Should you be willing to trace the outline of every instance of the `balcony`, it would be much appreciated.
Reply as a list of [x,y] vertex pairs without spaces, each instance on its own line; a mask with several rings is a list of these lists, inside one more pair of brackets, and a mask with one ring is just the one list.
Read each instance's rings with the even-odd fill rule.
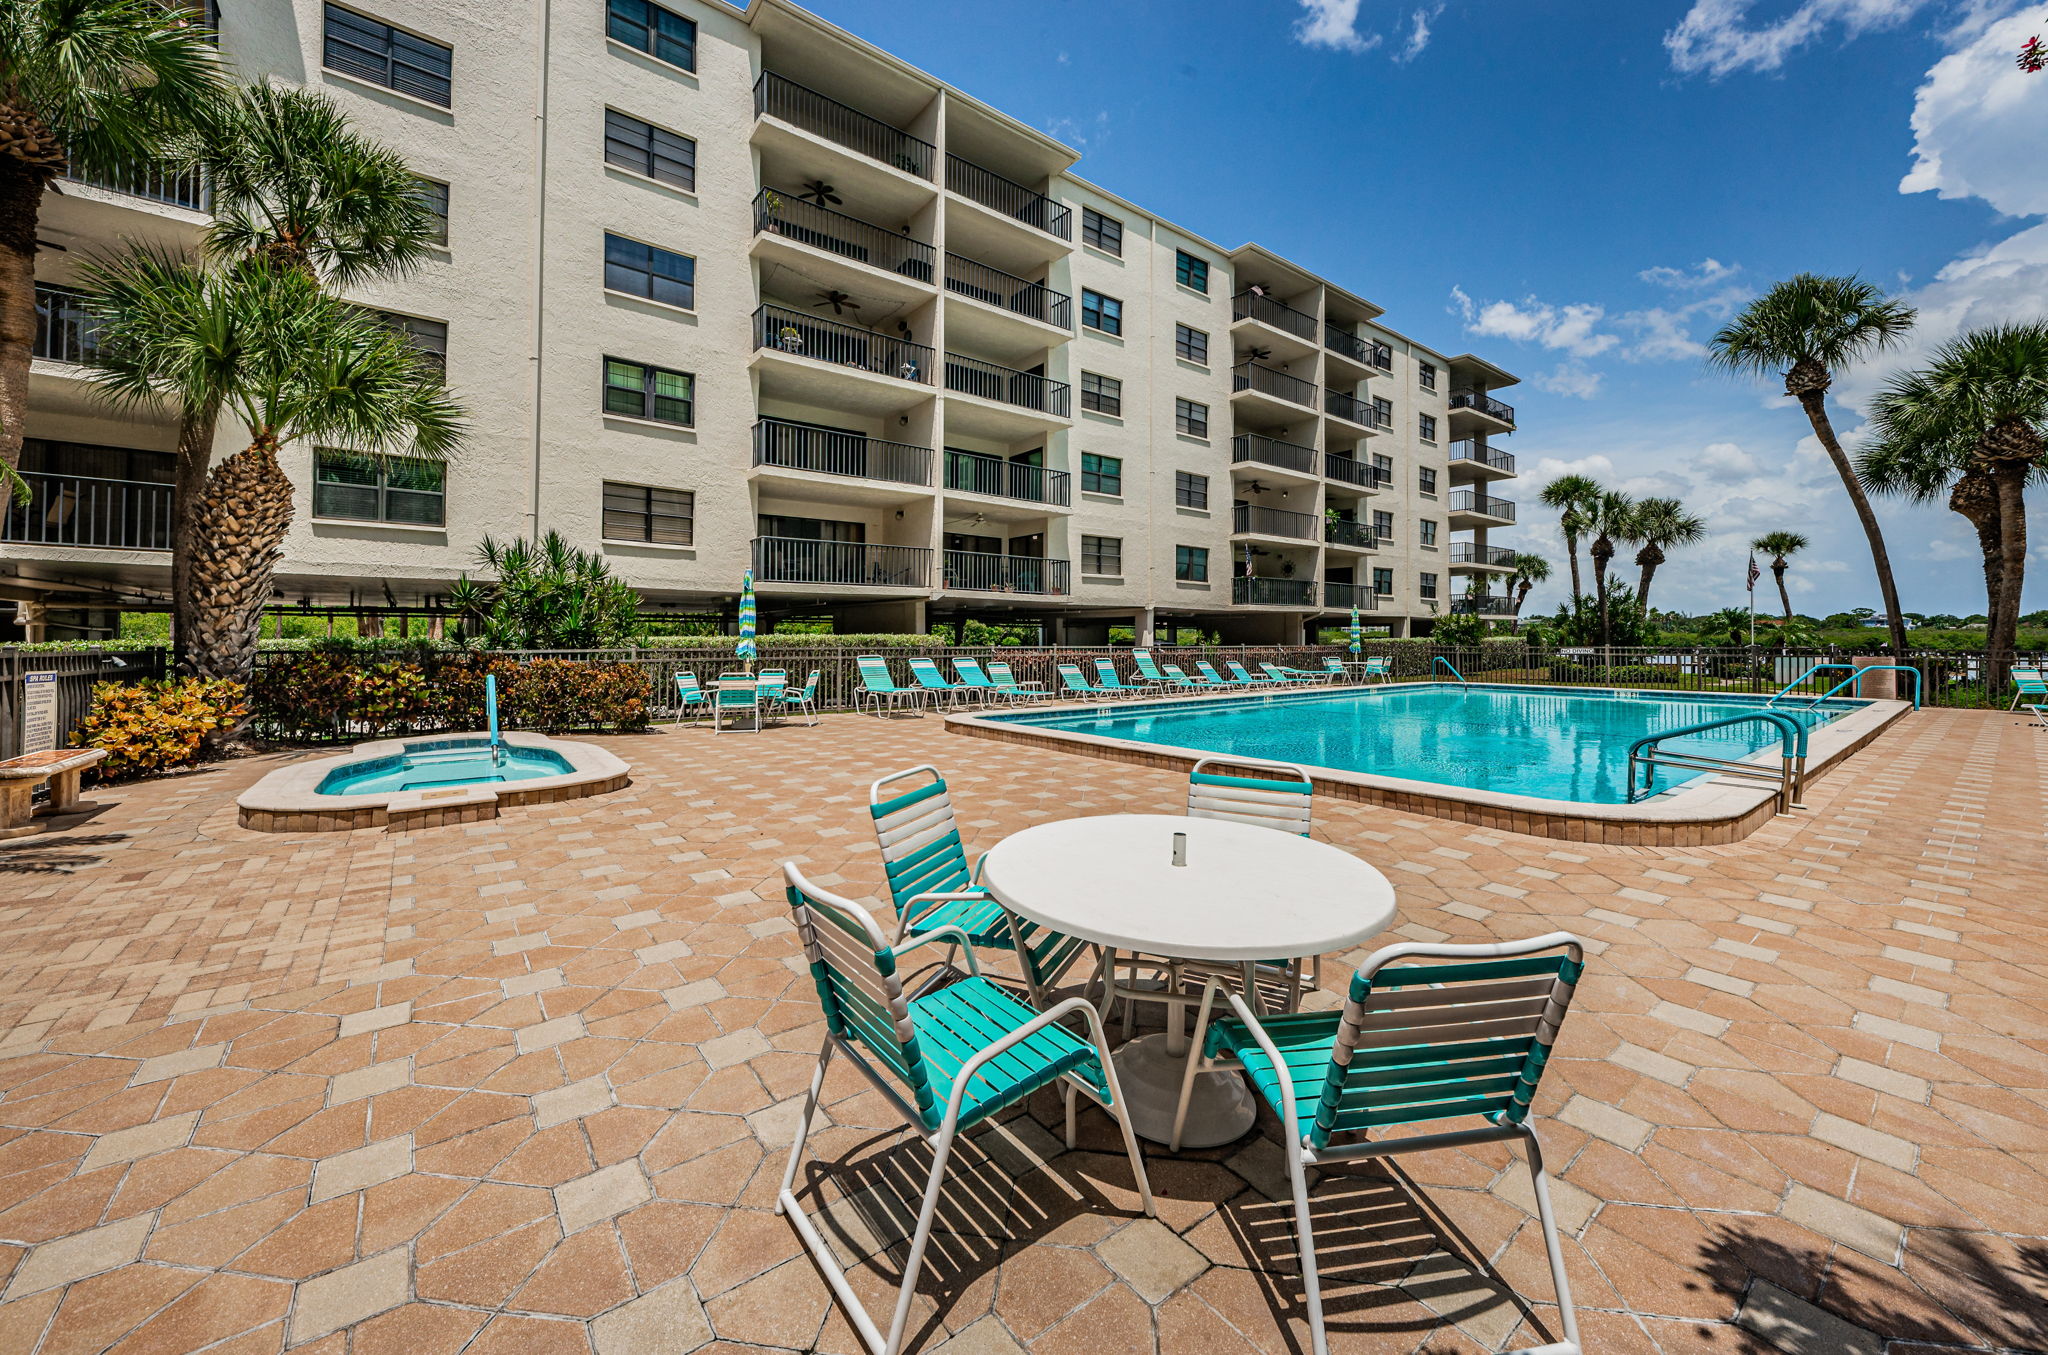
[[1237,605],[1311,607],[1316,604],[1317,584],[1313,581],[1263,577],[1235,576],[1232,581],[1232,602]]
[[1319,521],[1316,515],[1241,503],[1233,507],[1232,534],[1253,534],[1312,542],[1320,539]]
[[1516,474],[1516,462],[1512,454],[1479,444],[1473,439],[1455,441],[1449,447],[1449,460],[1454,471],[1462,469],[1484,469],[1508,475]]
[[1451,494],[1448,511],[1453,515],[1464,515],[1481,516],[1505,522],[1514,522],[1516,514],[1516,506],[1513,502],[1492,497],[1473,490],[1461,490]]
[[845,369],[930,385],[934,351],[928,347],[771,303],[760,306],[754,314],[753,346]]
[[96,323],[85,308],[85,293],[72,289],[37,283],[34,290],[37,328],[32,348],[34,358],[81,365],[90,361],[95,351]]
[[179,172],[160,163],[144,162],[125,166],[111,173],[100,175],[65,174],[66,181],[163,204],[200,212],[208,211],[211,195],[197,171]]
[[1072,240],[1071,210],[1040,193],[950,153],[946,157],[946,188],[1003,215],[1064,241]]
[[1291,403],[1313,408],[1317,388],[1315,384],[1258,363],[1247,361],[1232,368],[1233,392],[1253,392]]
[[945,385],[947,390],[1065,419],[1070,417],[1070,388],[1068,384],[949,351],[945,356]]
[[31,492],[27,503],[8,502],[0,522],[0,541],[25,545],[93,547],[117,550],[168,551],[171,546],[173,487],[167,484],[32,472],[21,473]]
[[1001,457],[948,448],[946,455],[944,477],[946,490],[986,495],[1020,501],[1064,507],[1070,505],[1071,475],[1066,471],[1007,460]]
[[1517,553],[1513,549],[1469,542],[1458,542],[1451,546],[1450,561],[1454,566],[1461,565],[1479,568],[1514,568]]
[[1325,454],[1323,461],[1323,471],[1328,478],[1368,490],[1386,489],[1391,484],[1391,473],[1354,457]]
[[753,539],[753,566],[757,582],[880,588],[930,589],[932,551],[926,548],[780,537],[758,537]]
[[1511,597],[1496,595],[1479,595],[1455,599],[1451,605],[1451,613],[1484,616],[1511,616],[1515,610]]
[[1232,438],[1232,463],[1253,463],[1310,476],[1316,475],[1319,453],[1312,447],[1282,441],[1258,434],[1239,434]]
[[1483,393],[1472,391],[1452,391],[1448,399],[1448,407],[1452,412],[1471,411],[1500,422],[1512,428],[1515,423],[1515,412],[1512,406]]
[[1391,349],[1389,345],[1379,344],[1333,325],[1325,325],[1325,347],[1354,363],[1384,371],[1391,371]]
[[1385,431],[1389,425],[1376,407],[1367,401],[1335,390],[1325,392],[1325,409],[1328,414],[1368,428]]
[[1233,299],[1233,321],[1254,320],[1313,343],[1317,332],[1316,316],[1296,309],[1270,297],[1248,291],[1237,294]]
[[946,256],[945,285],[948,291],[999,309],[1070,333],[1072,329],[1071,299],[1068,295],[950,252]]
[[764,189],[754,200],[756,234],[777,237],[924,284],[933,283],[935,252],[931,245],[810,202],[784,190]]
[[1325,517],[1324,540],[1331,545],[1349,549],[1368,550],[1375,548],[1376,538],[1373,526],[1347,519]]
[[950,591],[965,591],[1043,596],[1063,596],[1069,593],[1070,561],[1059,559],[948,550],[944,552],[945,588]]
[[927,142],[773,72],[764,72],[754,85],[756,117],[768,116],[921,179],[932,180],[936,148]]
[[765,417],[755,424],[753,465],[917,486],[932,484],[932,450],[926,447],[897,443]]
[[1378,597],[1369,586],[1353,583],[1327,582],[1322,585],[1324,606],[1334,609],[1356,609],[1362,611],[1371,611],[1377,609]]

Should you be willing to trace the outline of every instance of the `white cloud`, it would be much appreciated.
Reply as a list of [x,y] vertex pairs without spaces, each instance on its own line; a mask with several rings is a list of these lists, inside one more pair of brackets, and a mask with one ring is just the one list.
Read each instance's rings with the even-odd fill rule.
[[1740,271],[1739,266],[1725,264],[1710,257],[1689,269],[1680,267],[1656,266],[1638,272],[1639,280],[1675,290],[1696,290],[1725,281]]
[[1443,2],[1413,10],[1409,35],[1400,52],[1394,55],[1393,61],[1406,64],[1422,54],[1428,45],[1432,35],[1432,23],[1443,12]]
[[2048,213],[2048,177],[2041,174],[2042,130],[2048,123],[2048,77],[2019,71],[2013,55],[2026,39],[2048,28],[2048,5],[2036,5],[1991,23],[1931,68],[1917,93],[1912,118],[1914,163],[1899,187],[1905,193],[1933,191],[1945,199],[1980,197],[2007,215],[2030,216]]
[[1697,359],[1705,355],[1705,346],[1690,336],[1689,325],[1697,306],[1689,306],[1677,309],[1653,308],[1631,313],[1623,319],[1637,330],[1638,338],[1627,355],[1635,360],[1664,360]]
[[1751,0],[1696,0],[1679,24],[1665,35],[1664,43],[1674,69],[1684,74],[1706,73],[1717,78],[1745,69],[1767,71],[1779,69],[1790,54],[1837,28],[1844,40],[1898,24],[1925,6],[1928,0],[1803,0],[1792,11],[1775,20],[1751,23]]
[[1537,388],[1568,397],[1590,400],[1598,394],[1603,380],[1603,375],[1588,368],[1583,363],[1573,360],[1561,364],[1550,372],[1531,379],[1531,384]]
[[1729,442],[1720,442],[1707,445],[1696,459],[1695,463],[1703,475],[1712,480],[1721,482],[1736,481],[1752,476],[1759,470],[1757,460],[1737,444]]
[[1467,333],[1487,337],[1498,337],[1562,350],[1575,357],[1592,357],[1616,345],[1620,340],[1615,335],[1597,332],[1605,313],[1601,306],[1579,302],[1558,307],[1528,296],[1521,304],[1503,300],[1478,305],[1461,289],[1453,287],[1454,303],[1463,316]]
[[1305,12],[1295,25],[1295,36],[1305,45],[1349,52],[1363,52],[1378,46],[1382,39],[1378,34],[1361,34],[1357,27],[1361,0],[1301,0],[1301,7]]

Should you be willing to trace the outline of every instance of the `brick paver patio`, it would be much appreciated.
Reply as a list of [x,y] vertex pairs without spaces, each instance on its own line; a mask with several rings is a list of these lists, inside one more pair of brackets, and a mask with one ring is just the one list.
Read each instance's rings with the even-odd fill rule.
[[[603,741],[635,765],[634,786],[612,796],[417,834],[258,835],[236,828],[232,801],[275,757],[97,794],[102,812],[0,852],[0,1352],[474,1355],[858,1349],[771,1197],[820,1031],[778,884],[782,859],[866,898],[880,876],[862,793],[878,771],[930,760],[946,768],[977,849],[1045,817],[1177,807],[1174,775],[947,735],[936,721],[844,718],[752,736],[685,731]],[[2048,1346],[2048,737],[1998,713],[1932,711],[1914,716],[1812,791],[1809,809],[1734,847],[1676,850],[1581,848],[1380,811],[1320,805],[1317,832],[1383,868],[1399,889],[1401,935],[1483,941],[1567,926],[1589,940],[1593,963],[1538,1104],[1589,1350],[1875,1352]],[[1084,1111],[1081,1150],[1061,1152],[1051,1102],[982,1135],[959,1162],[915,1325],[918,1348],[967,1352],[1281,1352],[1307,1349],[1273,1125],[1227,1149],[1152,1159],[1160,1220],[1142,1219],[1104,1117]],[[1523,1177],[1497,1147],[1403,1158],[1402,1172],[1326,1178],[1317,1199],[1335,1349],[1446,1354],[1554,1339],[1554,1313]],[[804,1189],[877,1298],[899,1262],[922,1151],[842,1066]]]

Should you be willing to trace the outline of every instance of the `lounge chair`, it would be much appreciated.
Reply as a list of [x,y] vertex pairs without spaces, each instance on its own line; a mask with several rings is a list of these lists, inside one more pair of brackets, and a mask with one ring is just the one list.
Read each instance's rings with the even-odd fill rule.
[[2040,669],[2025,667],[2014,667],[2009,671],[2015,686],[2015,694],[2009,710],[2017,709],[2022,703],[2037,699],[2048,699],[2048,674]]
[[1172,679],[1192,687],[1204,689],[1227,689],[1232,685],[1217,679],[1200,676],[1190,676],[1179,665],[1168,663],[1163,666],[1165,673]]
[[743,714],[751,716],[753,729],[757,732],[762,728],[761,683],[755,675],[747,673],[721,673],[716,680],[711,714],[714,734],[721,731],[728,717],[737,718]]
[[972,689],[963,684],[952,683],[946,679],[934,660],[927,658],[910,658],[908,663],[913,679],[919,688],[929,693],[934,701],[954,702],[972,695]]
[[688,715],[693,708],[710,708],[712,698],[703,689],[694,673],[680,670],[675,676],[678,700],[677,715],[679,722]]
[[1374,656],[1365,658],[1360,676],[1361,680],[1369,679],[1376,682],[1386,680],[1392,676],[1391,665],[1391,658],[1387,656]]
[[1098,700],[1108,694],[1097,687],[1090,685],[1080,667],[1073,663],[1060,663],[1055,666],[1064,691],[1085,700]]
[[1322,657],[1321,669],[1317,676],[1327,674],[1330,681],[1348,681],[1352,675],[1344,665],[1343,661],[1333,656],[1326,655]]
[[1260,661],[1259,666],[1264,672],[1282,682],[1299,685],[1314,683],[1330,683],[1333,679],[1328,673],[1296,669],[1267,661]]
[[1178,679],[1162,672],[1148,649],[1133,649],[1133,657],[1139,676],[1149,683],[1166,686],[1200,686],[1183,673]]
[[1253,675],[1239,660],[1227,661],[1225,665],[1237,682],[1247,686],[1267,686],[1280,685],[1280,679],[1269,676]]
[[[776,1210],[789,1218],[868,1350],[878,1355],[900,1352],[956,1135],[1049,1085],[1062,1084],[1067,1110],[1067,1145],[1075,1146],[1074,1094],[1084,1093],[1117,1120],[1147,1217],[1155,1212],[1142,1154],[1130,1126],[1099,1015],[1085,999],[1071,997],[1040,1014],[979,974],[972,946],[959,936],[937,931],[908,945],[944,939],[958,942],[972,976],[940,987],[929,983],[906,995],[898,968],[907,946],[890,946],[865,910],[806,881],[794,865],[784,865],[788,897],[825,1021],[826,1033],[777,1196]],[[886,1335],[857,1297],[832,1245],[805,1213],[792,1187],[831,1060],[842,1052],[930,1146],[932,1165],[901,1269],[901,1284]],[[1077,1015],[1086,1022],[1085,1040],[1059,1024]]]
[[821,680],[821,670],[812,669],[804,686],[800,688],[784,686],[777,697],[777,709],[779,713],[808,715],[808,724],[814,726],[819,722],[818,691]]
[[1009,663],[1005,661],[991,661],[988,667],[989,674],[997,689],[1017,700],[1041,700],[1054,699],[1054,694],[1046,691],[1037,684],[1021,683],[1016,679]]
[[959,684],[968,690],[977,699],[990,702],[999,699],[1014,701],[1016,697],[1004,692],[991,681],[982,667],[979,660],[955,657],[952,661]]
[[855,690],[856,706],[868,708],[878,715],[885,709],[900,709],[907,706],[921,713],[926,694],[919,689],[898,687],[894,682],[886,661],[878,655],[869,655],[856,658],[860,681]]
[[[1380,949],[1358,967],[1343,1010],[1257,1016],[1239,995],[1212,981],[1205,989],[1173,1131],[1176,1152],[1194,1078],[1199,1072],[1241,1068],[1282,1124],[1313,1352],[1328,1352],[1312,1229],[1307,1170],[1312,1166],[1515,1138],[1522,1139],[1535,1207],[1558,1303],[1559,1342],[1524,1350],[1521,1355],[1578,1355],[1582,1349],[1538,1139],[1526,1121],[1534,1094],[1583,968],[1582,944],[1568,933],[1556,932],[1519,942],[1480,945],[1396,944]],[[1484,1115],[1489,1125],[1387,1138],[1387,1130]],[[1211,1022],[1212,1008],[1220,992],[1233,1015]]]
[[1130,694],[1142,696],[1151,694],[1151,690],[1144,686],[1124,683],[1118,675],[1113,660],[1106,658],[1098,658],[1092,662],[1097,674],[1097,687],[1102,691],[1113,695]]

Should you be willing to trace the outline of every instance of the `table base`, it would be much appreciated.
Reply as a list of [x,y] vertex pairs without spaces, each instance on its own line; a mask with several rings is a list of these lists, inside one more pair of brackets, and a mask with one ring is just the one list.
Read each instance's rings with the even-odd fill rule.
[[[1139,1136],[1156,1143],[1169,1143],[1189,1049],[1170,1053],[1168,1033],[1159,1032],[1127,1042],[1112,1054],[1130,1123]],[[1235,1072],[1209,1072],[1196,1075],[1183,1132],[1182,1147],[1203,1148],[1222,1145],[1245,1135],[1256,1121],[1256,1099],[1244,1079]]]

